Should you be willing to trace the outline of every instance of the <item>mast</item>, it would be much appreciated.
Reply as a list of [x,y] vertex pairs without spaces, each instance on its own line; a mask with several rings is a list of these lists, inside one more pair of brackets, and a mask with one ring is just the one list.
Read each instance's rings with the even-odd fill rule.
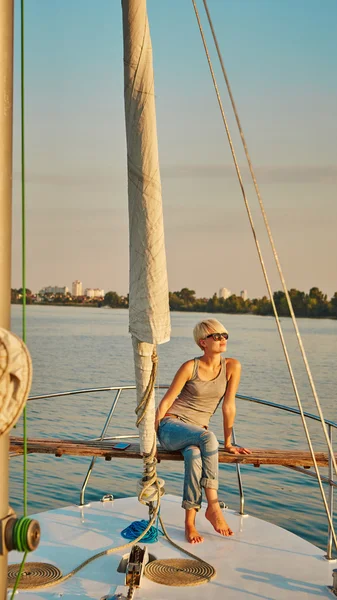
[[[11,273],[11,231],[12,227],[11,216],[12,184],[12,133],[13,109],[13,0],[1,0],[0,7],[0,136],[0,288],[1,292],[0,301],[0,327],[10,329]],[[9,514],[8,493],[9,434],[0,435],[0,472],[1,476],[0,495],[0,523]],[[2,535],[0,527],[0,600],[5,600],[7,587],[7,549]]]
[[[129,318],[129,329],[133,342],[138,404],[142,398],[150,379],[152,368],[152,355],[156,345],[168,341],[170,336],[170,322],[168,298],[168,288],[163,220],[160,172],[159,166],[151,40],[145,0],[122,0],[124,51],[124,89],[127,153],[130,254]],[[141,452],[147,454],[151,452],[154,439],[154,393],[152,393],[145,416],[139,427]]]

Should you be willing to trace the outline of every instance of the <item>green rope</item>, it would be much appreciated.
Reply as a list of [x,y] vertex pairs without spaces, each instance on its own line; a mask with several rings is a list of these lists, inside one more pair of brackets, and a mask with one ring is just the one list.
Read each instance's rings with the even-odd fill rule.
[[[26,251],[25,253],[26,239],[25,206],[25,135],[24,104],[24,0],[21,0],[21,187],[22,232],[22,296],[23,300],[22,309],[22,339],[26,343]],[[21,578],[28,551],[27,542],[27,533],[30,521],[27,517],[27,419],[26,408],[24,408],[23,415],[23,436],[24,440],[23,451],[23,505],[24,517],[18,520],[15,526],[13,534],[16,543],[15,547],[24,554],[11,596],[11,600],[13,600]]]
[[[26,233],[25,210],[25,131],[24,98],[24,80],[25,82],[24,72],[24,0],[21,0],[21,186],[22,224],[22,290],[23,294],[22,317],[22,339],[26,344]],[[24,442],[23,465],[23,506],[24,516],[27,516],[27,415],[25,406],[23,413],[23,434]]]
[[23,570],[26,558],[28,552],[25,552],[16,580],[13,588],[10,600],[13,600],[15,596]]
[[27,552],[31,550],[27,542],[27,539],[29,527],[33,520],[28,517],[22,517],[16,521],[13,531],[13,545],[16,550],[20,552]]

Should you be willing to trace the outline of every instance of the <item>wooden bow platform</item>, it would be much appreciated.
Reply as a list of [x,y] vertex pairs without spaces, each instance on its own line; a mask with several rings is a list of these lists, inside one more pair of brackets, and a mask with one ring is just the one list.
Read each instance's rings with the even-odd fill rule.
[[[120,440],[110,441],[101,441],[58,439],[28,439],[28,453],[51,454],[61,458],[63,455],[101,457],[108,461],[114,458],[141,459],[139,443],[131,443],[127,449],[121,450],[112,447]],[[309,468],[314,464],[309,451],[288,449],[270,449],[250,448],[253,454],[247,455],[239,455],[229,454],[219,447],[219,463],[231,464],[229,463],[251,464],[257,467],[261,465],[270,465],[293,466]],[[182,461],[183,457],[179,451],[169,452],[158,446],[157,461],[166,460]],[[10,455],[18,455],[23,454],[23,438],[10,437]],[[316,452],[315,455],[318,466],[328,466],[328,452]],[[337,452],[335,456],[337,461]]]

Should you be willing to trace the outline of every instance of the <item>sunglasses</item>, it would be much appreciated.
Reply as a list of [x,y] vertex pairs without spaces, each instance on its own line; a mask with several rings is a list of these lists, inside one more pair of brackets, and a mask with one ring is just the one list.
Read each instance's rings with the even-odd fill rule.
[[224,333],[213,333],[208,335],[203,339],[207,339],[212,337],[214,341],[219,341],[222,339],[228,340],[228,338],[229,336],[227,332],[222,332]]

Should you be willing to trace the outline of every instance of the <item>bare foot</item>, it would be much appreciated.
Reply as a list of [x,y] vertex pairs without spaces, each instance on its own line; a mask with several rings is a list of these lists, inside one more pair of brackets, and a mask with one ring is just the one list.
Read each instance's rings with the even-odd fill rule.
[[210,522],[216,531],[221,535],[226,536],[230,536],[234,535],[233,531],[231,530],[226,521],[220,508],[219,504],[214,504],[216,505],[209,506],[206,510],[205,516]]
[[198,543],[202,543],[205,539],[199,534],[194,525],[186,523],[185,524],[185,536],[188,542],[194,544]]

